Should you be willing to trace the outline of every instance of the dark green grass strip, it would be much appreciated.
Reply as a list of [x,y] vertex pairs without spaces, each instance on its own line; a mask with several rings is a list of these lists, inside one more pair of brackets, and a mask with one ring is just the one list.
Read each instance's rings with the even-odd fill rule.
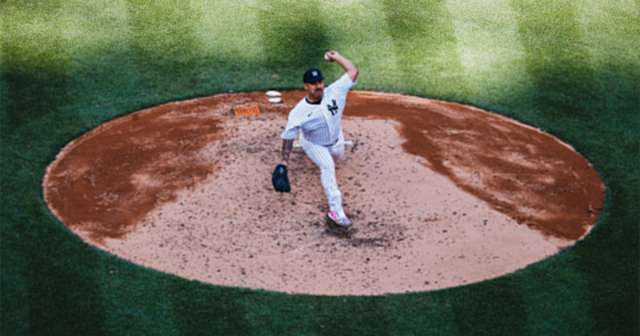
[[[638,134],[633,135],[628,130],[638,128],[638,94],[638,68],[615,58],[605,63],[596,63],[591,54],[591,50],[587,48],[577,15],[577,3],[565,1],[542,7],[531,2],[513,1],[512,6],[517,13],[520,37],[526,52],[527,71],[534,80],[534,89],[530,91],[531,110],[539,112],[542,117],[538,121],[553,133],[560,134],[596,164],[609,188],[608,208],[592,234],[558,260],[543,262],[541,268],[533,268],[527,273],[529,281],[522,284],[523,288],[537,295],[529,295],[530,309],[538,319],[550,322],[532,324],[528,327],[534,334],[593,334],[638,335],[638,283],[638,211],[628,205],[640,202],[637,196],[640,185],[623,167],[637,166],[640,162],[631,153],[639,153]],[[539,286],[547,287],[545,291],[535,290],[536,279]],[[549,18],[543,21],[533,19],[542,15]],[[616,279],[629,279],[621,282]]]
[[[50,48],[43,47],[30,53],[25,52],[24,47],[9,43],[9,39],[3,36],[1,45],[3,54],[2,64],[4,69],[2,81],[6,84],[7,96],[3,98],[3,120],[9,133],[2,135],[5,137],[17,130],[22,126],[37,120],[48,114],[60,114],[60,107],[65,105],[70,99],[65,90],[65,84],[68,79],[65,72],[69,65],[68,58],[63,54],[64,46],[61,36],[54,31],[48,38],[47,43]],[[61,11],[60,4],[53,2],[43,8],[36,5],[31,8],[35,16],[47,12],[51,15],[55,15]],[[0,26],[3,31],[3,35],[12,33],[16,27],[10,27],[10,22],[0,22]],[[28,132],[24,137],[29,138]]]
[[526,326],[528,322],[525,307],[527,303],[522,297],[520,290],[514,283],[514,279],[503,279],[493,282],[471,287],[466,287],[457,291],[457,293],[452,295],[452,305],[458,332],[461,335],[524,335]]
[[[531,93],[536,109],[542,112],[547,118],[556,120],[560,123],[566,119],[589,118],[593,114],[602,109],[602,96],[593,94],[599,91],[595,82],[591,56],[586,46],[577,16],[577,3],[573,1],[558,1],[542,6],[537,2],[513,0],[510,5],[516,14],[520,39],[525,52],[526,68],[534,83],[534,89]],[[547,18],[540,21],[541,15]]]
[[[2,120],[7,122],[3,127],[2,141],[6,144],[2,149],[7,156],[4,156],[5,160],[18,160],[27,163],[45,162],[55,157],[55,148],[48,148],[42,144],[57,138],[54,133],[66,133],[69,137],[79,135],[84,127],[82,119],[73,113],[68,113],[64,107],[72,97],[68,93],[66,85],[68,79],[63,64],[58,64],[59,69],[55,71],[48,69],[31,69],[9,64],[2,79],[6,88],[7,94],[5,101]],[[13,55],[9,54],[7,58],[11,62]],[[8,140],[12,142],[11,146],[7,145]],[[4,172],[16,172],[11,169]],[[60,142],[56,145],[61,146],[64,142]]]
[[[594,322],[594,333],[606,330],[611,334],[620,335],[638,335],[640,331],[638,312],[640,312],[639,305],[640,292],[638,288],[640,281],[638,270],[640,265],[637,246],[639,233],[637,227],[640,214],[635,210],[623,209],[614,205],[611,212],[618,211],[609,218],[614,222],[635,223],[637,228],[629,228],[629,233],[616,228],[604,229],[593,234],[598,234],[602,239],[588,241],[585,249],[576,249],[577,265],[583,272],[588,285],[587,289],[590,294],[591,317]],[[629,193],[623,192],[621,194],[613,195],[612,202],[630,200]],[[616,246],[636,246],[636,248],[611,248],[612,244]],[[598,258],[594,258],[593,251],[600,251]],[[620,279],[627,279],[627,281],[620,281]]]
[[611,225],[597,227],[593,233],[595,239],[588,239],[578,248],[574,252],[576,256],[575,261],[572,265],[580,270],[586,280],[591,310],[591,319],[595,323],[593,331],[607,330],[613,335],[638,335],[640,331],[639,317],[640,309],[640,274],[639,237],[640,211],[634,207],[628,207],[627,204],[640,204],[640,184],[637,180],[631,181],[626,185],[619,183],[625,178],[617,179],[610,182],[610,207],[604,220]]
[[248,291],[230,290],[219,287],[213,288],[194,282],[174,281],[168,292],[176,325],[181,335],[245,335],[250,333],[250,325],[246,319],[247,313],[240,301],[244,295],[251,295]]
[[[527,104],[523,107],[535,112],[532,120],[555,134],[575,135],[590,131],[585,128],[601,108],[602,104],[589,51],[586,47],[577,16],[577,3],[562,1],[544,6],[524,1],[512,1],[511,6],[516,15],[519,39],[525,53],[525,66],[528,74],[532,81],[530,90],[523,92],[524,96],[515,98],[516,102]],[[531,268],[527,282],[519,283],[518,288],[524,293],[526,300],[522,303],[532,319],[541,322],[526,326],[530,334],[573,334],[581,328],[588,330],[592,329],[591,318],[591,303],[583,273],[567,260],[571,256],[565,256],[566,269],[556,267],[557,262],[547,261],[544,268]],[[542,15],[547,20],[539,20]]]
[[326,32],[330,27],[331,23],[330,19],[326,21],[320,16],[319,1],[290,2],[280,1],[261,1],[262,9],[258,10],[258,25],[261,31],[263,48],[266,55],[264,56],[265,65],[280,75],[297,79],[293,84],[299,87],[302,80],[302,74],[309,67],[321,67],[323,53],[331,48]]
[[[103,333],[105,329],[103,324],[105,319],[104,302],[99,292],[98,284],[101,276],[101,259],[95,253],[91,253],[87,247],[79,244],[71,244],[69,240],[58,234],[61,239],[52,239],[47,249],[22,248],[28,269],[26,274],[28,297],[31,307],[29,315],[30,327],[30,333],[36,335],[88,334]],[[71,266],[67,256],[83,254],[83,268],[75,268]],[[24,235],[25,239],[33,239],[32,235]],[[57,274],[49,278],[48,274]],[[46,235],[48,232],[37,232]]]
[[[127,47],[133,51],[136,67],[143,79],[141,88],[150,99],[156,100],[174,92],[196,89],[203,84],[198,81],[198,70],[207,60],[199,57],[200,42],[194,34],[194,25],[201,20],[199,13],[192,11],[187,3],[176,6],[169,6],[161,2],[145,2],[129,1],[126,8],[128,20],[129,30]],[[172,77],[170,81],[158,81],[158,78],[163,78],[168,76]]]
[[388,33],[393,40],[396,61],[402,78],[406,86],[401,89],[407,92],[428,92],[430,96],[447,96],[451,99],[459,99],[468,93],[464,78],[464,71],[459,58],[455,33],[452,21],[444,1],[432,0],[406,2],[401,5],[394,1],[383,1],[383,13],[387,23]]
[[[37,224],[50,221],[50,216],[39,201],[39,197],[31,192],[26,192],[19,195],[20,208],[2,206],[2,218],[10,221],[10,226],[2,225],[2,260],[14,265],[10,273],[3,272],[2,279],[3,331],[3,335],[13,335],[16,330],[22,330],[25,334],[36,335],[90,334],[100,334],[103,330],[104,313],[103,300],[100,294],[98,285],[102,274],[102,259],[90,248],[76,239],[71,239],[61,231],[66,230],[61,226],[50,225],[46,226]],[[46,244],[33,244],[42,239],[46,236]],[[7,309],[7,307],[23,307],[23,309]],[[3,195],[3,204],[12,205],[6,201]],[[32,183],[30,190],[37,190]]]
[[75,239],[69,239],[68,232],[62,225],[53,222],[48,210],[43,204],[40,185],[44,167],[55,155],[56,134],[79,135],[83,126],[73,114],[65,113],[65,107],[71,98],[66,88],[68,62],[59,55],[52,55],[48,66],[28,67],[29,60],[5,47],[5,64],[2,79],[7,94],[0,108],[3,122],[1,169],[2,173],[1,213],[2,223],[2,265],[13,264],[11,271],[2,271],[2,335],[11,335],[18,331],[31,335],[98,334],[103,332],[104,310],[98,284],[101,276],[101,258],[90,248]]
[[244,312],[245,326],[249,334],[258,335],[315,335],[314,323],[316,299],[305,296],[289,296],[285,294],[277,293],[270,293],[263,291],[243,291],[239,297]]
[[[26,123],[30,123],[44,115],[57,112],[57,107],[64,105],[69,99],[65,91],[65,85],[66,77],[64,71],[52,67],[36,68],[21,67],[14,65],[9,65],[3,77],[7,87],[7,96],[5,96],[7,129],[11,132]],[[12,50],[5,50],[7,58],[11,59],[17,56],[11,54]]]
[[350,297],[341,299],[329,298],[323,298],[317,300],[314,316],[317,330],[317,334],[334,335],[361,335],[374,333],[380,335],[391,335],[390,326],[389,315],[385,305],[385,298],[379,297],[367,297],[355,298]]

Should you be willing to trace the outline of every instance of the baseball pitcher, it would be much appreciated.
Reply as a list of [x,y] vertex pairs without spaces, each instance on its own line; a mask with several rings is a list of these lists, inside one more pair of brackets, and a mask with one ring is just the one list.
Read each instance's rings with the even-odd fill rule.
[[273,184],[277,191],[286,192],[290,191],[288,182],[287,167],[288,160],[293,146],[293,142],[301,132],[300,142],[305,153],[320,169],[321,182],[328,200],[329,208],[328,218],[339,226],[347,228],[352,225],[342,206],[342,196],[337,184],[335,170],[335,159],[343,160],[345,156],[345,143],[341,125],[342,118],[348,92],[356,83],[358,75],[358,70],[351,61],[336,51],[327,51],[324,56],[325,60],[338,63],[345,72],[340,78],[325,88],[323,75],[319,69],[315,68],[308,69],[303,75],[303,80],[306,96],[290,111],[286,128],[280,136],[283,140],[282,151],[282,162],[276,166],[273,177]]

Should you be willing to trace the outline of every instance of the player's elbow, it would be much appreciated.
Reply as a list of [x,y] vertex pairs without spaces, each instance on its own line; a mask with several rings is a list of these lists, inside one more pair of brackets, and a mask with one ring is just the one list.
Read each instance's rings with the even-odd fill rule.
[[359,72],[358,68],[354,67],[351,69],[347,72],[350,78],[355,82],[357,80],[359,73]]

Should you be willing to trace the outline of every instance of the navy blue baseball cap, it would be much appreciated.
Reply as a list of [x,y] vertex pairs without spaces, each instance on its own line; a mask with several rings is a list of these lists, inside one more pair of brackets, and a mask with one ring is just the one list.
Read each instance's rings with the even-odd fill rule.
[[322,73],[319,69],[315,68],[311,68],[306,71],[305,72],[303,76],[303,82],[306,83],[315,83],[324,80]]

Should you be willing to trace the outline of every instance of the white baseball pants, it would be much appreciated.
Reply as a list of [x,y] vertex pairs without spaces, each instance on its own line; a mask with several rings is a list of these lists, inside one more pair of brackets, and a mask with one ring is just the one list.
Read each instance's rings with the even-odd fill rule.
[[342,205],[341,191],[338,188],[335,170],[335,160],[345,160],[345,143],[343,135],[341,133],[338,140],[334,145],[328,147],[315,144],[305,139],[301,135],[300,143],[308,157],[320,168],[321,176],[321,182],[328,200],[330,210],[337,212],[338,216],[344,217],[345,215]]

